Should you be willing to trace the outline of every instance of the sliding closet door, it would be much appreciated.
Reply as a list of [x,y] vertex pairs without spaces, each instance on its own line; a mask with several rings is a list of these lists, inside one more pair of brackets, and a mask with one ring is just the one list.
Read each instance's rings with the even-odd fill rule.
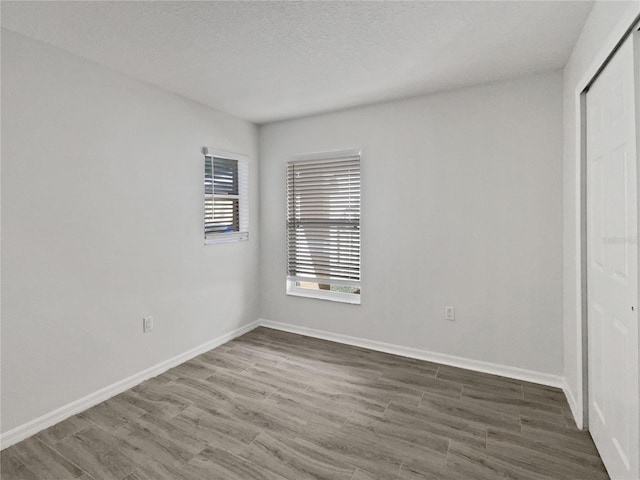
[[589,414],[589,429],[612,480],[640,480],[639,402],[638,273],[638,200],[637,193],[638,127],[636,115],[638,87],[634,63],[635,38],[629,37],[595,81],[587,93],[587,239]]

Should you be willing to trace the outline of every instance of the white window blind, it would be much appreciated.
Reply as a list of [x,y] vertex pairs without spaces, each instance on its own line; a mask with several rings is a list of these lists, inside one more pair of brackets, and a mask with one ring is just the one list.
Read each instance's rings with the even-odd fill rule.
[[360,276],[360,153],[332,155],[319,159],[292,161],[287,164],[287,231],[288,253],[288,280],[298,285],[302,282],[335,286],[357,287],[359,293]]
[[239,155],[221,152],[211,153],[205,148],[204,185],[204,227],[205,243],[215,243],[229,241],[244,240],[248,238],[248,171],[247,158]]

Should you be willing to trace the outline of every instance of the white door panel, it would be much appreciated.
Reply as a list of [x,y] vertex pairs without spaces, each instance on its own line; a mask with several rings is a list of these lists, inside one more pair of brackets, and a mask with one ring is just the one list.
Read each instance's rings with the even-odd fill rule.
[[638,290],[637,153],[636,84],[634,66],[634,38],[628,38],[593,84],[587,94],[587,268],[589,377],[589,419],[591,435],[613,480],[640,480],[640,446],[639,407],[640,399],[638,353]]

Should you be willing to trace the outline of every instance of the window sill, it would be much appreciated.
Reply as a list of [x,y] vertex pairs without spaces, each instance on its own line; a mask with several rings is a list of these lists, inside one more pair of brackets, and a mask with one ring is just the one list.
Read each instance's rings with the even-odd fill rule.
[[248,232],[242,232],[238,233],[228,233],[218,234],[214,236],[205,237],[204,245],[224,243],[230,243],[248,240],[249,235]]
[[337,292],[325,290],[317,290],[292,286],[287,284],[286,294],[288,295],[323,300],[327,300],[342,303],[361,305],[361,294],[356,294]]

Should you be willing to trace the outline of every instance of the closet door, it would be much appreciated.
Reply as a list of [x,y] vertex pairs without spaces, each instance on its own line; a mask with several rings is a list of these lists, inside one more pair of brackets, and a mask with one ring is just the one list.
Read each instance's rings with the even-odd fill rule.
[[634,63],[635,40],[632,35],[625,42],[595,81],[587,93],[587,240],[589,411],[589,429],[612,480],[640,480],[639,374],[638,299],[638,179],[637,175],[638,145],[637,103],[638,85]]

